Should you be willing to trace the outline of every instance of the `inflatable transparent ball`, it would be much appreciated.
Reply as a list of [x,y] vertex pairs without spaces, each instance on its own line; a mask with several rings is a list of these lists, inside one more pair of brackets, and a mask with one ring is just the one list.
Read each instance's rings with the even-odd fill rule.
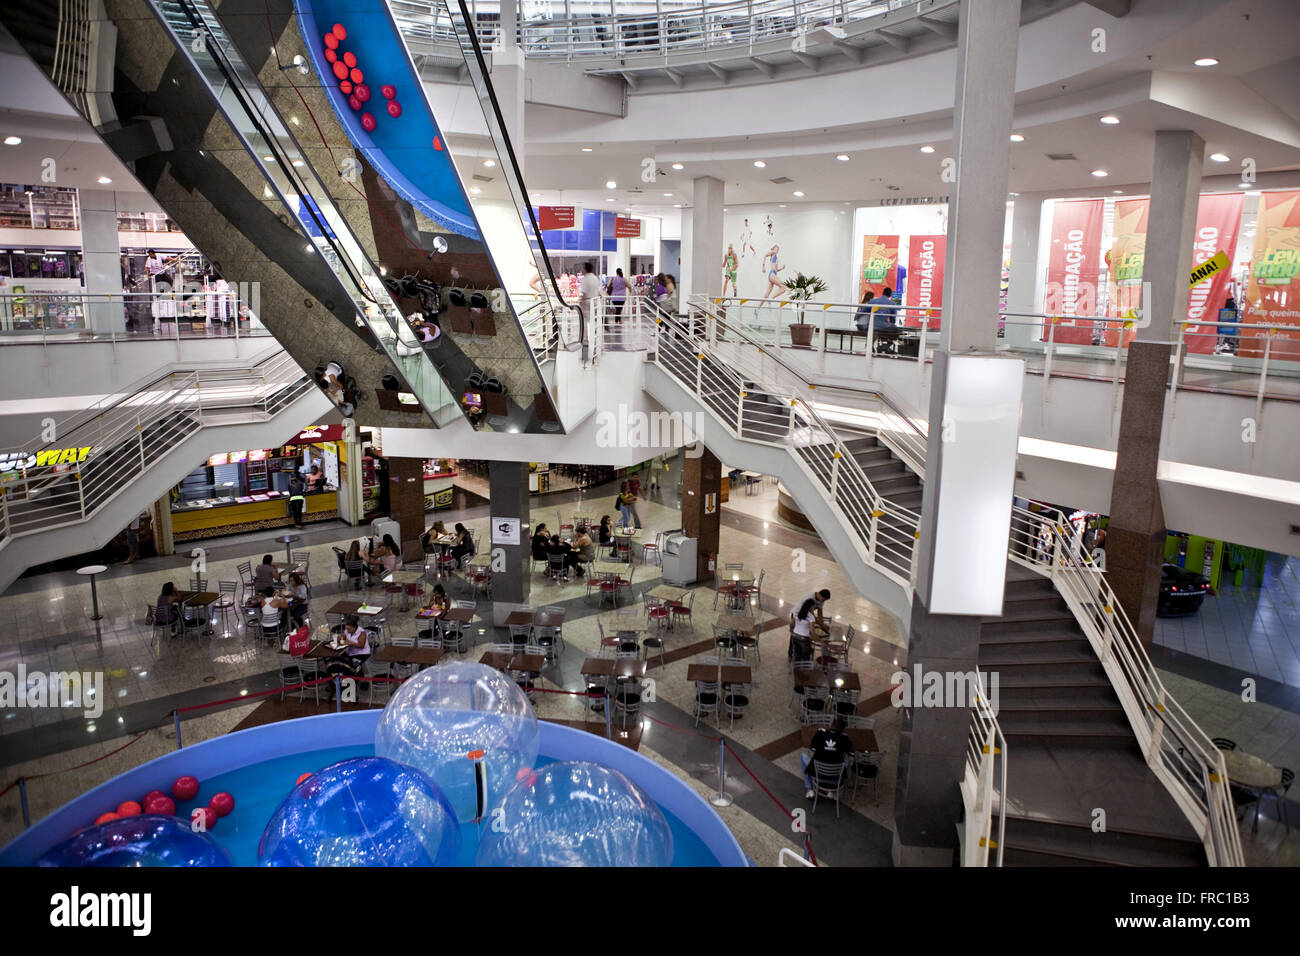
[[127,817],[88,828],[52,848],[37,861],[37,866],[52,867],[223,867],[232,865],[229,855],[207,832],[193,832],[188,822],[177,817],[153,814]]
[[438,786],[419,771],[380,757],[359,757],[332,764],[298,784],[274,812],[262,836],[258,852],[259,862],[266,866],[448,866],[454,864],[460,849],[459,821]]
[[[471,662],[452,662],[423,670],[403,683],[387,704],[376,729],[375,754],[417,768],[437,782],[461,820],[469,821],[497,802],[536,761],[538,750],[538,723],[528,698],[508,675],[487,665]],[[485,795],[480,806],[480,780]]]
[[673,856],[673,836],[664,815],[639,787],[620,772],[593,763],[567,762],[548,765],[523,779],[490,814],[493,823],[480,836],[477,864],[481,866],[523,866],[654,867],[670,866]]

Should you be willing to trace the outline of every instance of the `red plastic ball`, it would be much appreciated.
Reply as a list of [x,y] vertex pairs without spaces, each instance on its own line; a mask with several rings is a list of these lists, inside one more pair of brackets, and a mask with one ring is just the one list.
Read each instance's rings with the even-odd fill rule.
[[229,815],[233,810],[235,806],[235,801],[232,795],[227,792],[219,792],[213,796],[209,802],[209,806],[216,812],[219,817],[224,817]]
[[387,103],[387,110],[390,115],[395,118],[400,117],[402,112],[402,108],[399,102],[395,100],[392,100]]
[[151,801],[158,797],[165,797],[168,795],[160,790],[156,789],[148,792],[139,802],[141,806],[147,808]]
[[327,49],[334,50],[338,47],[340,38],[332,33],[327,33],[323,38],[324,45]]
[[390,84],[386,84],[381,87],[381,93],[384,98],[391,100],[395,98],[396,94],[396,88]]
[[331,32],[338,40],[344,40],[347,36],[347,32],[343,25],[337,23],[333,25]]
[[111,812],[107,812],[102,814],[95,820],[95,824],[98,825],[120,819],[119,813]]
[[353,86],[350,80],[340,80],[339,86],[340,90],[344,95],[350,95],[353,91]]
[[137,801],[125,801],[117,807],[116,812],[119,817],[126,817],[138,815],[144,812],[141,806]]
[[162,794],[158,795],[149,799],[145,804],[145,810],[148,814],[155,815],[163,815],[172,816],[176,814],[176,804],[173,799]]
[[324,57],[327,62],[332,63],[336,62],[338,58],[335,49],[326,48],[324,52]]
[[310,772],[305,772],[297,778],[295,786],[301,785],[305,781],[314,775]]
[[179,803],[194,799],[198,794],[200,787],[199,781],[193,776],[186,775],[178,778],[172,786],[172,795]]
[[370,88],[364,84],[360,84],[355,87],[355,94],[363,103],[369,101],[371,94]]
[[369,113],[363,113],[361,117],[361,125],[366,132],[372,132],[376,129],[377,123],[374,117]]
[[353,69],[357,64],[356,56],[352,52],[348,51],[343,53],[343,60],[348,67]]
[[349,70],[344,63],[340,61],[336,61],[333,65],[333,71],[336,77],[341,80],[347,78],[349,74]]
[[364,75],[360,69],[356,68],[352,68],[349,75],[354,84],[360,84],[364,82]]
[[442,144],[439,136],[435,135],[433,142],[433,146],[435,150],[439,151],[443,151],[444,148]]
[[[195,807],[191,812],[190,816],[192,828],[196,830],[211,830],[215,825],[219,817],[215,810],[211,806]],[[203,818],[200,824],[200,818]]]
[[353,111],[360,111],[362,104],[355,92],[348,98],[348,104]]

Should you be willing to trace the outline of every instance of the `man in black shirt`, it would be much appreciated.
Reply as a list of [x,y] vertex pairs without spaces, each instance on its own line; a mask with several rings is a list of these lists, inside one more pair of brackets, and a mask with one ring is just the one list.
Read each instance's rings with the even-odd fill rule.
[[[815,771],[813,760],[841,766],[845,764],[853,750],[852,742],[844,733],[830,728],[820,728],[811,741],[811,756],[800,755],[807,789],[806,798],[811,799],[816,794],[812,775]],[[825,785],[833,784],[835,776],[828,779],[823,778],[821,782]]]

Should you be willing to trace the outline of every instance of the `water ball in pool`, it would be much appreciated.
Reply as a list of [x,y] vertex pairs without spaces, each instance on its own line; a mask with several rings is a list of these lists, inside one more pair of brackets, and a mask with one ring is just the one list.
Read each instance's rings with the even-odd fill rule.
[[185,867],[189,866],[220,867],[232,865],[230,858],[210,835],[193,831],[187,821],[171,816],[145,814],[122,818],[84,830],[51,849],[38,860],[37,866],[60,867]]
[[271,816],[258,847],[259,863],[268,866],[445,866],[454,863],[461,844],[457,817],[437,785],[418,770],[380,757],[359,757],[332,764],[296,786]]
[[[375,731],[375,754],[419,769],[433,779],[447,796],[460,819],[471,820],[497,802],[514,785],[521,771],[531,770],[538,755],[538,726],[531,704],[514,680],[495,668],[472,662],[454,662],[423,670],[405,682],[387,704]],[[484,797],[480,805],[480,780]]]
[[547,765],[520,782],[490,814],[493,821],[480,838],[477,860],[478,866],[588,866],[592,867],[669,866],[673,857],[673,837],[662,811],[640,788],[620,772],[589,762],[563,762]]

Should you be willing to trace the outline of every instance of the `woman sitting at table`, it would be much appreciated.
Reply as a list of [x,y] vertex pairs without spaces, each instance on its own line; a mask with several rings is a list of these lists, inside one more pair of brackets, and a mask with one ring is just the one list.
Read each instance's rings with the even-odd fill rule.
[[259,593],[279,582],[281,578],[281,572],[274,567],[272,555],[266,554],[260,564],[254,569],[253,578],[253,589]]
[[355,613],[345,616],[341,639],[345,646],[344,652],[339,658],[335,658],[326,669],[327,673],[345,673],[358,674],[365,661],[371,654],[368,631],[360,625],[360,618]]
[[588,528],[584,525],[576,528],[573,547],[580,561],[589,563],[595,560],[595,546],[588,532]]
[[155,624],[169,626],[171,630],[171,636],[176,636],[176,626],[179,620],[179,612],[175,605],[179,599],[175,592],[174,583],[169,581],[164,583],[156,603],[154,618]]
[[547,556],[554,555],[561,555],[567,567],[575,572],[577,576],[584,576],[584,572],[580,565],[578,553],[567,543],[556,535],[551,538],[546,551]]
[[534,530],[531,542],[531,552],[533,561],[546,562],[550,544],[550,533],[545,523],[539,523]]
[[384,534],[382,543],[376,548],[371,551],[368,562],[368,567],[372,576],[381,578],[396,570],[400,562],[400,550],[390,534]]
[[432,609],[440,609],[445,612],[450,606],[450,600],[442,584],[436,584],[433,588],[424,606],[425,610]]
[[474,553],[474,545],[468,531],[463,524],[458,522],[454,527],[454,532],[456,540],[451,549],[451,554],[459,566],[464,558]]
[[260,621],[264,631],[274,631],[280,627],[283,612],[289,607],[288,601],[277,595],[274,587],[266,587],[262,593],[263,597],[260,603]]
[[437,545],[437,540],[447,535],[444,522],[440,520],[434,523],[419,539],[423,551],[427,553],[432,552]]
[[290,612],[296,625],[301,625],[308,611],[309,592],[303,575],[299,572],[293,572],[290,576],[287,592],[294,599],[290,605]]
[[611,519],[609,515],[602,516],[598,530],[598,541],[601,546],[609,546],[613,540],[613,532],[611,524]]

